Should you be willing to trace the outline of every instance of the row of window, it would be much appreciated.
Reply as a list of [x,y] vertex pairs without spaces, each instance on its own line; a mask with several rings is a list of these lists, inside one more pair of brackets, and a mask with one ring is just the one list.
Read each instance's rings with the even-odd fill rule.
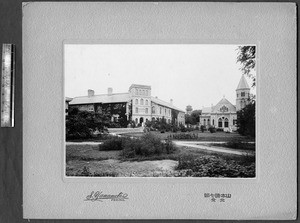
[[[169,108],[167,111],[167,108],[164,108],[164,114],[167,115],[167,113],[170,117],[171,115],[171,111]],[[155,106],[152,106],[152,114],[155,114],[156,112]],[[161,107],[159,107],[159,114],[162,114],[163,110],[163,108]]]
[[[144,105],[144,99],[140,99],[140,105]],[[147,104],[148,106],[149,102],[146,98],[145,103],[146,106]],[[135,99],[135,104],[138,105],[138,99]]]
[[[144,118],[142,117],[138,118],[140,119],[136,118],[135,121],[135,123],[140,123],[144,122]],[[166,119],[167,123],[171,124],[169,123],[171,123],[171,119],[167,119],[167,121]],[[161,118],[156,118],[157,122],[158,121],[161,121],[163,119]],[[155,118],[153,117],[152,116],[152,121],[155,121]],[[148,121],[147,117],[145,121],[148,122],[149,120]]]
[[[139,113],[139,108],[137,106],[135,109],[135,113]],[[145,108],[145,113],[148,114],[148,108]]]
[[148,90],[140,89],[133,89],[133,93],[136,95],[142,95],[149,96],[149,91]]
[[[224,120],[224,127],[229,127],[229,121],[226,117]],[[202,120],[205,122],[202,124],[206,125],[210,125],[210,119],[206,119]],[[223,127],[222,124],[223,122],[221,118],[219,118],[218,121],[218,127]],[[214,118],[212,121],[212,125],[216,125],[215,124],[214,120],[215,122]],[[236,120],[233,120],[233,125],[237,124],[236,123]]]

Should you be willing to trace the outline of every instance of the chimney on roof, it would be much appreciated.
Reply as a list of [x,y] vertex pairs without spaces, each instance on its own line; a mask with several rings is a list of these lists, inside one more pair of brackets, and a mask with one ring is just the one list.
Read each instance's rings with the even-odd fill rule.
[[174,105],[173,104],[173,99],[170,99],[170,104]]
[[90,97],[94,96],[94,90],[90,89],[88,89],[88,97]]
[[113,88],[109,87],[108,90],[108,95],[112,95],[113,91]]

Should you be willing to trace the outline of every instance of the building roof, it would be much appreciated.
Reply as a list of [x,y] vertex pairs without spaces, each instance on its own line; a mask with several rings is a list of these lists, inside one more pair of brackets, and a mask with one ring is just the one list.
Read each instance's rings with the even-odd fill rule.
[[236,107],[231,103],[224,97],[213,107],[212,113],[222,113],[224,112],[220,111],[221,107],[226,106],[228,109],[227,113],[228,112],[235,113],[236,111]]
[[113,103],[128,102],[130,99],[129,93],[116,93],[110,95],[106,94],[96,95],[88,97],[88,96],[75,97],[69,104],[72,105],[81,104],[100,103],[104,103],[102,104],[109,103]]
[[[228,112],[232,113],[236,113],[236,107],[231,103],[224,97],[214,106],[210,107],[203,107],[202,110],[202,116],[204,116],[208,114],[215,113],[223,113],[222,109],[220,109],[224,107],[222,106],[226,106],[223,108],[225,108],[224,113],[228,113]],[[229,110],[227,111],[226,112],[226,107]]]
[[214,108],[214,106],[212,107],[203,107],[202,110],[202,114],[204,114],[211,113],[213,108]]
[[151,97],[151,101],[152,101],[157,104],[173,109],[184,113],[186,112],[174,106],[170,103],[166,102],[155,97]]
[[250,89],[250,88],[244,75],[243,74],[240,80],[236,90],[246,89]]
[[151,89],[151,86],[147,85],[133,84],[129,87],[129,89],[134,88],[144,88]]

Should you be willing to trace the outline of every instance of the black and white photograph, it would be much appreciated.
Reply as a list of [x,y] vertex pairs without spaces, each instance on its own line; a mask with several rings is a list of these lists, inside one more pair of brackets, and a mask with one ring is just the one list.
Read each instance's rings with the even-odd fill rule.
[[[18,131],[4,147],[3,165],[8,180],[14,174],[21,178],[6,183],[5,194],[19,194],[20,215],[28,221],[32,219],[115,219],[226,220],[296,220],[298,215],[297,174],[297,58],[297,4],[289,2],[274,3],[270,2],[24,2],[20,8],[19,30],[22,35],[20,42],[2,41],[8,44],[15,44],[15,68],[16,98],[20,99],[15,108],[22,108],[15,116],[13,129]],[[12,170],[16,159],[20,160],[20,172]],[[12,128],[0,128],[5,130],[2,138],[6,139]],[[6,197],[3,203],[15,202]],[[14,150],[10,149],[16,145],[20,146]],[[5,222],[17,222],[9,219]],[[22,187],[16,188],[18,182]]]
[[163,177],[256,178],[256,107],[256,56],[257,46],[252,44],[81,44],[64,43],[65,142],[65,176],[69,178],[76,177]]

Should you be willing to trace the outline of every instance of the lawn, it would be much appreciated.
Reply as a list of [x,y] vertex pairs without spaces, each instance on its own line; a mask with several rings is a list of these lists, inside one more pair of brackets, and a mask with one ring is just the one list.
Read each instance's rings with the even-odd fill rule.
[[[246,137],[241,135],[237,133],[229,133],[221,132],[211,133],[206,131],[202,133],[201,131],[197,130],[189,132],[178,132],[174,133],[172,132],[168,132],[162,133],[158,131],[152,131],[151,133],[162,139],[166,139],[171,136],[171,137],[175,135],[190,134],[194,136],[195,135],[198,137],[194,139],[181,139],[184,140],[199,141],[220,142],[238,141],[249,142],[254,142],[255,140],[254,138]],[[126,133],[128,134],[123,134],[121,135],[128,136],[136,137],[140,137],[145,133]]]
[[[159,177],[185,177],[189,176],[200,177],[255,177],[255,156],[243,156],[219,153],[212,152],[189,147],[177,147],[175,151],[171,154],[165,154],[146,156],[138,156],[131,158],[124,157],[121,151],[99,151],[99,145],[66,145],[66,160],[67,164],[66,171],[66,176],[96,176],[125,177],[129,176],[152,177],[154,176]],[[220,141],[229,141],[233,139],[240,140],[245,138],[236,134],[220,133],[198,133],[202,140],[201,141],[213,141],[213,136]],[[155,132],[156,136],[162,139],[166,138],[169,133],[159,133]],[[133,135],[137,137],[138,134]]]

